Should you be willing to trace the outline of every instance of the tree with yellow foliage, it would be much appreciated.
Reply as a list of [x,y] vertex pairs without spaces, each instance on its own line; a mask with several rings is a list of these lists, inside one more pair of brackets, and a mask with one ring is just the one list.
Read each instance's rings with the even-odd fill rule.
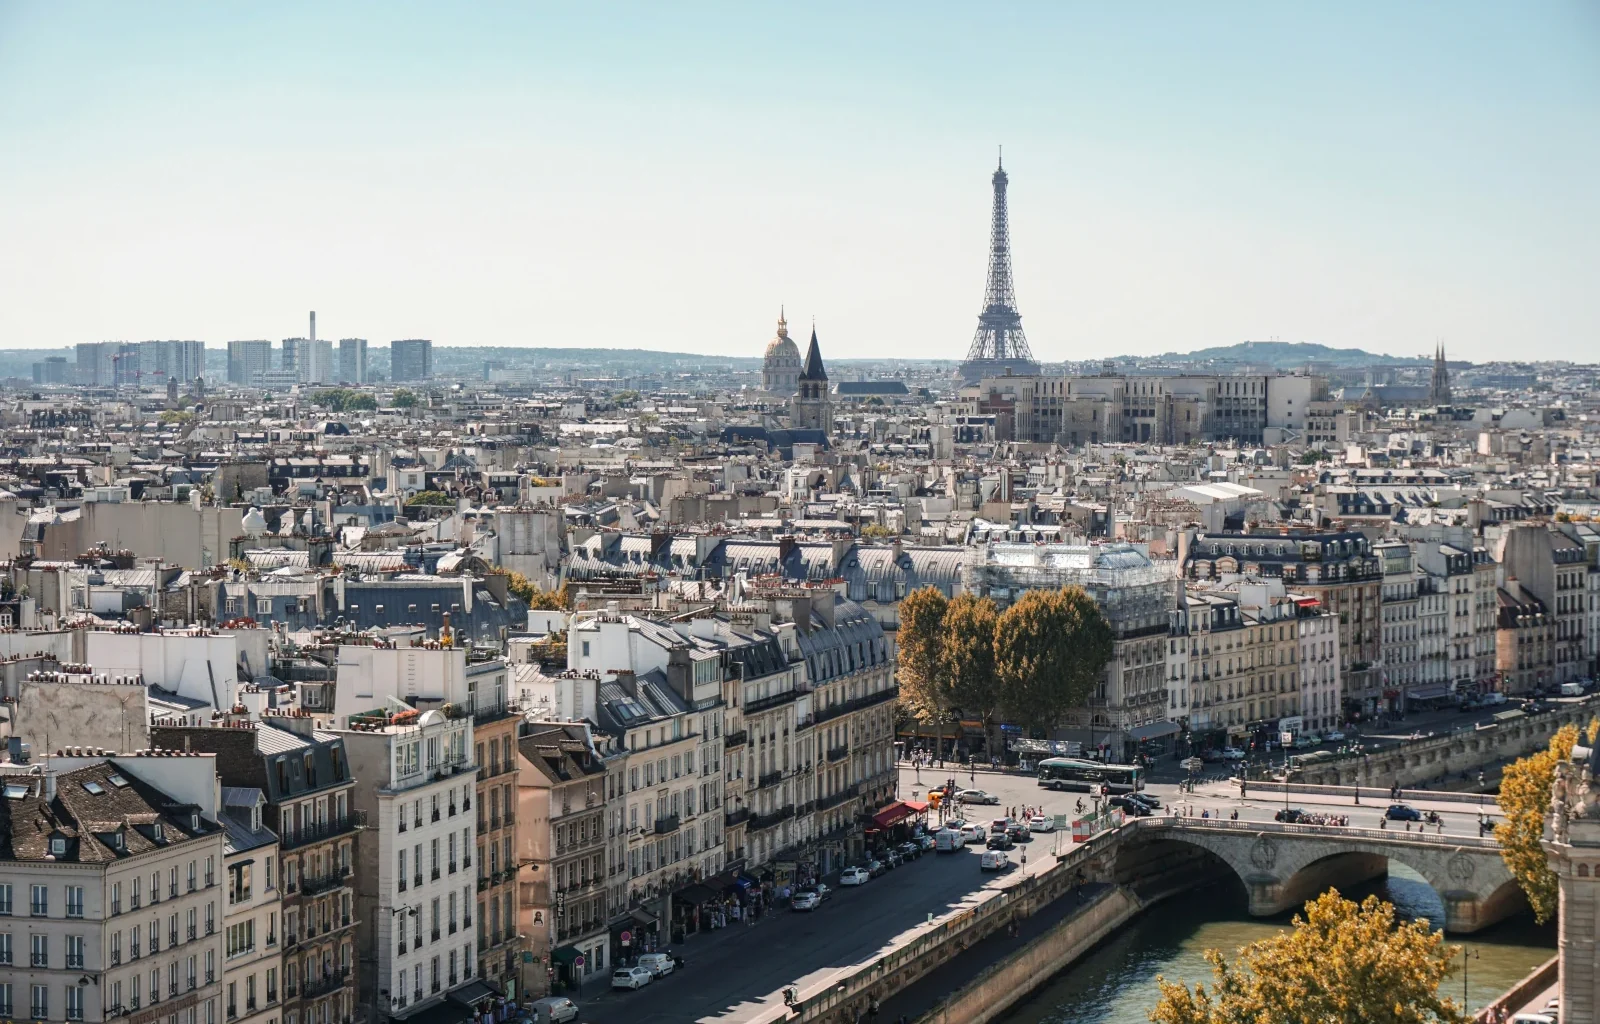
[[[1503,770],[1497,802],[1506,819],[1495,827],[1495,837],[1499,842],[1503,859],[1523,891],[1539,923],[1545,923],[1555,915],[1558,904],[1557,878],[1549,867],[1547,857],[1541,845],[1545,819],[1549,812],[1555,765],[1570,758],[1579,736],[1576,726],[1566,725],[1552,737],[1546,749],[1520,759]],[[1600,728],[1600,719],[1592,719],[1586,731],[1587,740],[1592,745]]]
[[1369,895],[1359,906],[1332,889],[1306,904],[1304,916],[1297,915],[1290,930],[1243,947],[1230,962],[1219,950],[1206,951],[1216,981],[1191,988],[1157,978],[1162,997],[1148,1017],[1157,1024],[1408,1024],[1465,1024],[1470,1018],[1457,1002],[1439,995],[1439,986],[1451,973],[1460,947],[1447,945],[1426,919],[1396,923],[1393,905]]
[[899,702],[908,714],[920,724],[935,726],[937,741],[941,750],[945,724],[951,721],[950,706],[943,680],[943,655],[942,650],[944,623],[949,601],[937,588],[927,586],[910,592],[899,603],[896,637]]

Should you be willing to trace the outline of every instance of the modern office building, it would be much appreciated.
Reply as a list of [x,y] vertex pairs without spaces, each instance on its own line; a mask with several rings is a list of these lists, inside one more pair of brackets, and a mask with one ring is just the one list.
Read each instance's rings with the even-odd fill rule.
[[367,340],[360,338],[347,338],[339,340],[338,374],[337,378],[340,383],[349,384],[360,384],[367,383],[369,379],[367,356]]
[[272,342],[263,340],[229,341],[228,346],[228,364],[227,379],[230,384],[251,385],[263,374],[272,368]]
[[432,341],[423,339],[393,340],[390,347],[391,357],[390,380],[396,382],[429,380],[432,376]]

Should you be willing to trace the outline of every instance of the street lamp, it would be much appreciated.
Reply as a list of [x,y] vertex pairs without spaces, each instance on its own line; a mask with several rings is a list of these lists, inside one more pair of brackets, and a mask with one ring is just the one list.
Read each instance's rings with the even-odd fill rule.
[[1480,958],[1479,951],[1463,946],[1463,1009],[1470,1013],[1469,994],[1468,990],[1469,968],[1470,960]]

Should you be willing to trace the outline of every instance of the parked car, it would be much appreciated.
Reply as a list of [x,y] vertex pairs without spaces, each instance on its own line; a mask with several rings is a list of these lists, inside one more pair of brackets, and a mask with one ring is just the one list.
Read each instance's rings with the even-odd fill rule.
[[1029,825],[1031,831],[1045,833],[1049,833],[1055,830],[1054,817],[1038,815],[1030,818]]
[[857,866],[847,868],[842,872],[839,880],[840,886],[858,886],[864,884],[872,877],[866,868]]
[[901,844],[896,848],[901,858],[903,863],[919,858],[923,852],[923,848],[918,842],[912,841],[908,841]]
[[1230,746],[1224,747],[1221,753],[1223,760],[1228,761],[1240,761],[1245,760],[1247,754],[1242,750]]
[[1384,815],[1388,820],[1407,821],[1421,821],[1423,817],[1422,813],[1416,809],[1404,804],[1392,804],[1386,810]]
[[650,983],[654,976],[648,968],[637,966],[633,967],[621,967],[614,970],[611,985],[612,989],[638,989]]
[[1341,730],[1333,730],[1328,733],[1326,737],[1327,741],[1335,743],[1342,742],[1346,739],[1346,734]]
[[1217,763],[1226,760],[1220,750],[1208,749],[1200,752],[1199,756],[1203,763]]
[[874,857],[868,859],[865,866],[870,878],[876,878],[887,872],[888,868],[884,862]]
[[997,805],[1001,802],[999,796],[979,789],[960,790],[957,794],[957,801],[964,803],[991,805]]
[[926,851],[934,850],[936,846],[935,836],[925,833],[918,835],[915,840],[921,850]]
[[1012,865],[1007,853],[1003,850],[986,850],[980,861],[980,871],[1002,871],[1007,869]]
[[812,911],[820,907],[822,901],[820,895],[813,891],[806,891],[802,890],[791,897],[791,908],[796,911]]
[[889,848],[879,853],[877,860],[885,865],[885,870],[890,870],[900,866],[904,861],[897,848]]
[[1151,809],[1141,802],[1124,795],[1111,796],[1107,802],[1111,806],[1120,808],[1128,815],[1137,817],[1148,816],[1152,813]]
[[1297,808],[1284,808],[1275,812],[1274,816],[1274,820],[1278,822],[1293,823],[1298,822],[1305,813],[1303,809]]
[[803,887],[802,891],[816,893],[821,900],[825,901],[832,898],[833,894],[833,890],[825,884],[820,882],[814,882]]
[[530,1017],[539,1024],[562,1024],[576,1020],[580,1014],[578,1006],[569,998],[557,996],[538,999],[528,1005]]
[[935,837],[935,852],[956,852],[966,845],[966,835],[963,831],[956,829],[942,829]]
[[669,952],[650,952],[639,955],[637,959],[637,965],[649,969],[654,977],[659,978],[671,973],[675,966],[673,958]]
[[987,849],[993,850],[997,849],[1002,850],[1008,850],[1014,847],[1015,843],[1006,832],[994,832],[986,842]]

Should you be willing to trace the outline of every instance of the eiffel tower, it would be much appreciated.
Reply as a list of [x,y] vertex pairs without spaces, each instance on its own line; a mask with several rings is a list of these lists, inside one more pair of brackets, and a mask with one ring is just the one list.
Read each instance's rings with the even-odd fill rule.
[[1001,162],[992,176],[993,202],[990,255],[984,305],[971,347],[958,372],[964,383],[972,383],[984,377],[1039,374],[1040,368],[1033,358],[1021,324],[1013,287],[1006,194],[1009,181]]

